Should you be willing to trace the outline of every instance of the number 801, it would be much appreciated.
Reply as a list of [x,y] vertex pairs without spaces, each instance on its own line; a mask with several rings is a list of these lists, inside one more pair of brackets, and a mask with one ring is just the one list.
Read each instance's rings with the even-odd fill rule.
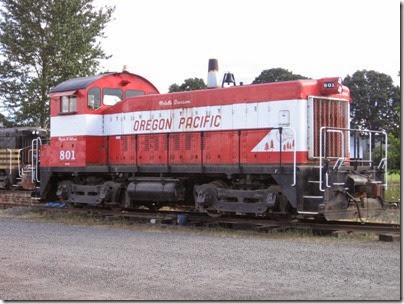
[[66,150],[68,151],[61,150],[59,155],[59,159],[62,160],[75,160],[75,151],[73,150]]

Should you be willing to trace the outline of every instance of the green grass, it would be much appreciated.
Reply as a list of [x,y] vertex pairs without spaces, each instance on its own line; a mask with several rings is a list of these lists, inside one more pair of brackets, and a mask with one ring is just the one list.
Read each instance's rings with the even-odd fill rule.
[[394,174],[389,174],[387,179],[388,183],[388,188],[386,192],[385,193],[385,199],[388,201],[399,201],[401,200],[400,181],[400,174],[398,173],[392,173]]
[[400,184],[400,173],[390,173],[392,174],[388,174],[388,183]]

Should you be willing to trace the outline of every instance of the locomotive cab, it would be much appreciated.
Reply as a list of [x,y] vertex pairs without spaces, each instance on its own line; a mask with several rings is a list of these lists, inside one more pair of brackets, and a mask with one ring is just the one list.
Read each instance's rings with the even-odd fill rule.
[[67,115],[100,114],[106,109],[125,99],[138,96],[153,94],[159,94],[158,90],[152,84],[142,77],[126,72],[121,73],[107,73],[94,76],[73,79],[63,82],[51,90],[51,117],[56,117],[60,115]]
[[91,164],[105,165],[106,152],[105,147],[106,143],[103,134],[103,113],[108,109],[126,98],[150,94],[159,94],[158,90],[152,84],[142,77],[126,72],[121,73],[109,73],[93,76],[73,79],[63,82],[51,90],[51,144],[43,147],[43,163],[48,166],[85,166]]

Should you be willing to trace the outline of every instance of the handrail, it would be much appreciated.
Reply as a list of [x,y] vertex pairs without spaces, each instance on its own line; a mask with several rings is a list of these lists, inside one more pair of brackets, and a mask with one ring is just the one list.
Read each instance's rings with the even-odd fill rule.
[[34,167],[34,157],[35,145],[36,139],[33,139],[31,145],[31,152],[32,150],[31,155],[31,180],[33,184],[35,182]]
[[32,163],[31,170],[31,180],[33,184],[36,181],[40,182],[39,181],[38,175],[39,163],[39,149],[42,144],[42,141],[40,137],[38,137],[32,140],[31,149],[32,150],[31,157],[31,165]]
[[342,158],[338,158],[334,165],[333,169],[336,170],[334,169],[339,169],[345,161],[345,157],[340,157]]
[[36,179],[39,183],[38,173],[39,169],[39,150],[42,145],[42,141],[40,137],[37,138],[38,143],[37,147],[37,151],[36,155],[37,153],[36,166]]
[[20,158],[21,151],[24,149],[19,149],[18,152],[18,173],[19,177],[22,177],[21,167],[20,163],[21,157]]
[[[327,132],[325,134],[325,144],[327,141],[327,133],[337,133],[341,134],[342,138],[342,158],[345,158],[345,140],[343,132],[340,130],[334,130],[330,129],[332,130],[327,130]],[[322,148],[321,146],[320,149]]]
[[[21,152],[26,149],[30,147],[31,146],[26,146],[26,147],[19,149],[18,150],[18,169],[19,177],[22,177],[23,169],[21,165]],[[28,151],[28,156],[29,154],[29,153]],[[32,150],[28,150],[30,151]]]
[[293,138],[295,141],[293,153],[294,153],[293,156],[293,184],[290,186],[294,187],[296,184],[296,162],[297,164],[296,157],[296,149],[297,143],[296,132],[294,128],[290,127],[283,127],[283,129],[287,129],[292,130],[293,134]]
[[[370,143],[370,147],[372,138],[371,133],[383,134],[385,137],[385,157],[381,161],[378,167],[378,169],[384,168],[385,172],[385,182],[382,186],[387,190],[388,185],[387,178],[388,171],[387,168],[387,151],[388,139],[386,131],[379,131],[364,129],[354,129],[346,128],[330,127],[324,126],[320,128],[319,145],[320,145],[319,150],[319,190],[323,192],[326,190],[322,186],[323,182],[322,178],[323,168],[322,162],[323,158],[323,150],[322,152],[323,147],[322,140],[323,142],[323,137],[322,135],[324,130],[328,130],[324,135],[324,141],[326,144],[327,140],[327,133],[335,132],[344,133],[341,131],[347,131],[352,132],[350,131],[369,133]],[[370,149],[370,159],[367,161],[362,162],[372,162],[372,152]],[[341,158],[338,158],[335,165],[334,164],[334,169],[339,160]],[[344,158],[344,149],[342,149],[343,153]],[[344,136],[343,139],[343,144],[345,144],[344,141]],[[338,168],[343,164],[341,163]]]
[[[369,148],[369,160],[372,160],[372,146],[370,143]],[[372,140],[372,134],[370,131],[369,136],[369,141],[371,144]]]
[[382,158],[380,161],[379,166],[378,164],[378,169],[385,169],[386,165],[387,158],[386,160],[386,158]]
[[[327,128],[328,127],[322,127],[320,128],[319,137],[319,157],[320,161],[319,162],[319,189],[321,192],[325,192],[325,189],[323,189],[322,184],[323,184],[322,177],[322,166],[323,168],[322,161],[322,146],[323,148],[322,142],[322,138],[323,130]],[[325,138],[326,140],[326,137]]]

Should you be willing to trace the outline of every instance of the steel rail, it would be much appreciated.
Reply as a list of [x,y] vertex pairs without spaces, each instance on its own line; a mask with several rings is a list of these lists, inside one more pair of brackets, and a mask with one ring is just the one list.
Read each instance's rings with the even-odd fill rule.
[[33,207],[37,210],[63,212],[71,212],[79,214],[86,214],[92,216],[99,216],[107,218],[120,218],[139,221],[149,221],[153,219],[157,221],[165,221],[175,224],[178,214],[188,214],[188,225],[194,225],[202,224],[234,226],[241,225],[248,227],[275,228],[288,229],[292,228],[297,229],[307,229],[327,231],[347,231],[367,233],[386,234],[400,234],[401,230],[400,224],[379,223],[365,222],[366,223],[347,221],[337,221],[321,222],[317,220],[300,219],[296,218],[282,219],[272,219],[267,217],[255,218],[250,216],[236,215],[229,215],[216,218],[209,217],[207,214],[195,212],[190,210],[172,210],[152,212],[148,210],[131,209],[115,210],[102,209],[93,207],[73,208],[60,208],[48,207],[41,203],[31,203],[25,204],[0,203],[0,208],[25,207]]

